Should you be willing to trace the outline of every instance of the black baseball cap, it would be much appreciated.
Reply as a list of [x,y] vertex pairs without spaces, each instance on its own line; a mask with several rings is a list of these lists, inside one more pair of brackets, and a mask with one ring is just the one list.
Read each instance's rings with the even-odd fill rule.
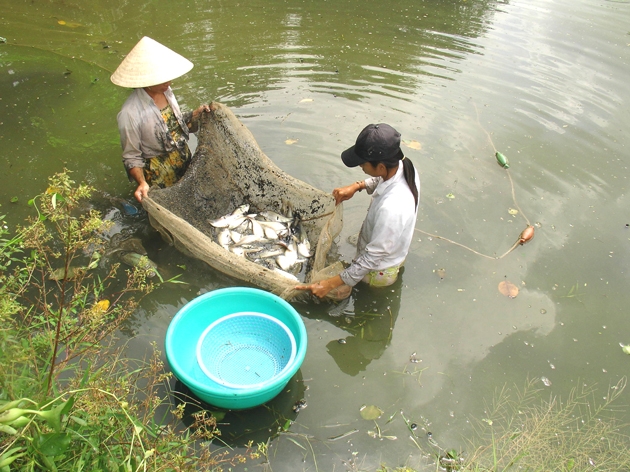
[[355,167],[366,162],[376,162],[392,160],[398,156],[398,160],[404,156],[400,147],[401,135],[394,128],[389,125],[384,123],[378,124],[370,124],[363,129],[357,138],[355,145],[344,151],[341,155],[342,160],[347,167]]

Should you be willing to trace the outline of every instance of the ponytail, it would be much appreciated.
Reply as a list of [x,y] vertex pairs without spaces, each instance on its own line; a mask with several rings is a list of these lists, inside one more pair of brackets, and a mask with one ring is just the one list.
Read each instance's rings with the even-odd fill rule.
[[404,155],[401,149],[392,159],[370,162],[374,166],[381,162],[388,169],[398,167],[400,160],[403,164],[403,175],[414,198],[415,206],[417,210],[419,197],[418,196],[418,187],[415,178],[416,173],[412,162],[404,156]]
[[418,191],[415,179],[416,172],[412,162],[407,158],[403,157],[402,161],[403,165],[403,175],[409,187],[414,198],[416,210],[418,206]]

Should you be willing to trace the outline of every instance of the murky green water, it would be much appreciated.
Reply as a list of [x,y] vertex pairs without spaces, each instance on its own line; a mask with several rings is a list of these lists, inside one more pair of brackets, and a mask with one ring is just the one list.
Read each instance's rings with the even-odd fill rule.
[[[173,85],[181,105],[191,109],[203,101],[216,100],[229,105],[254,134],[264,152],[285,171],[326,191],[358,179],[361,171],[344,168],[338,156],[369,122],[389,122],[402,133],[406,152],[421,173],[422,185],[418,230],[448,238],[489,256],[503,255],[529,223],[537,225],[535,239],[499,260],[485,258],[454,244],[418,232],[399,285],[380,291],[359,288],[347,310],[356,316],[331,318],[328,305],[296,304],[308,327],[309,351],[291,391],[274,400],[275,411],[259,409],[225,418],[234,425],[224,427],[236,444],[267,438],[287,416],[295,420],[290,431],[309,436],[283,436],[272,441],[272,470],[343,470],[352,458],[366,470],[405,464],[420,468],[424,461],[399,414],[381,429],[398,440],[375,440],[367,434],[375,425],[359,416],[362,404],[379,405],[386,418],[400,410],[412,421],[429,420],[434,439],[443,447],[463,447],[469,416],[483,417],[483,405],[499,387],[545,376],[552,384],[544,392],[565,395],[570,388],[583,383],[599,385],[601,393],[627,373],[630,361],[618,345],[630,343],[628,274],[630,234],[628,210],[630,3],[621,1],[395,1],[391,2],[327,1],[160,2],[141,0],[31,2],[2,0],[0,34],[8,42],[0,45],[0,153],[5,170],[0,176],[0,208],[14,225],[29,211],[25,201],[45,188],[47,177],[65,166],[100,189],[94,204],[116,222],[116,231],[137,233],[167,275],[181,273],[176,264],[186,264],[185,286],[164,286],[150,296],[126,331],[138,356],[152,340],[161,343],[170,320],[183,304],[204,291],[239,284],[165,247],[142,219],[126,216],[110,197],[132,198],[122,167],[115,117],[128,92],[111,85],[108,76],[142,35],[148,35],[190,58],[197,66]],[[369,199],[361,194],[344,204],[345,223],[339,247],[346,258],[353,254],[345,239],[358,230]],[[521,289],[517,299],[505,298],[496,287],[506,279]],[[510,159],[509,174],[495,162],[495,147]],[[291,404],[304,397],[308,408],[292,415]],[[333,441],[328,439],[355,429],[359,432]],[[520,213],[512,199],[511,176]]]

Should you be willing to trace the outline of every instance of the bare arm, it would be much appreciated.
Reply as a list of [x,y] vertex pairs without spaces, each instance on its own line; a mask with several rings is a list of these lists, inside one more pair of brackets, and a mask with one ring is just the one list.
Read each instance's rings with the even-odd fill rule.
[[344,187],[339,188],[335,188],[332,193],[337,205],[344,201],[348,200],[353,197],[356,192],[365,189],[365,181],[358,181],[354,183]]
[[315,295],[321,298],[325,297],[330,291],[344,284],[344,282],[338,274],[337,276],[307,285],[300,285],[295,287],[296,289],[301,290],[309,290]]
[[134,193],[135,197],[140,203],[144,197],[146,197],[150,188],[144,177],[143,168],[139,167],[134,167],[128,170],[130,176],[137,182],[138,186]]

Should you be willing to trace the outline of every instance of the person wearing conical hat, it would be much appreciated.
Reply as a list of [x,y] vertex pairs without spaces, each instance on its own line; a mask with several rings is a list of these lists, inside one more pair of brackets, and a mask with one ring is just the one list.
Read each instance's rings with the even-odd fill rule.
[[135,89],[124,103],[117,117],[122,149],[123,162],[130,180],[138,184],[133,196],[140,202],[147,195],[151,186],[167,187],[177,182],[184,174],[192,157],[187,141],[190,133],[197,131],[201,113],[210,111],[212,106],[204,104],[192,112],[182,113],[170,86],[171,81],[185,74],[193,68],[192,62],[158,42],[146,36],[141,39],[120,64],[110,78],[113,83],[123,87]]

